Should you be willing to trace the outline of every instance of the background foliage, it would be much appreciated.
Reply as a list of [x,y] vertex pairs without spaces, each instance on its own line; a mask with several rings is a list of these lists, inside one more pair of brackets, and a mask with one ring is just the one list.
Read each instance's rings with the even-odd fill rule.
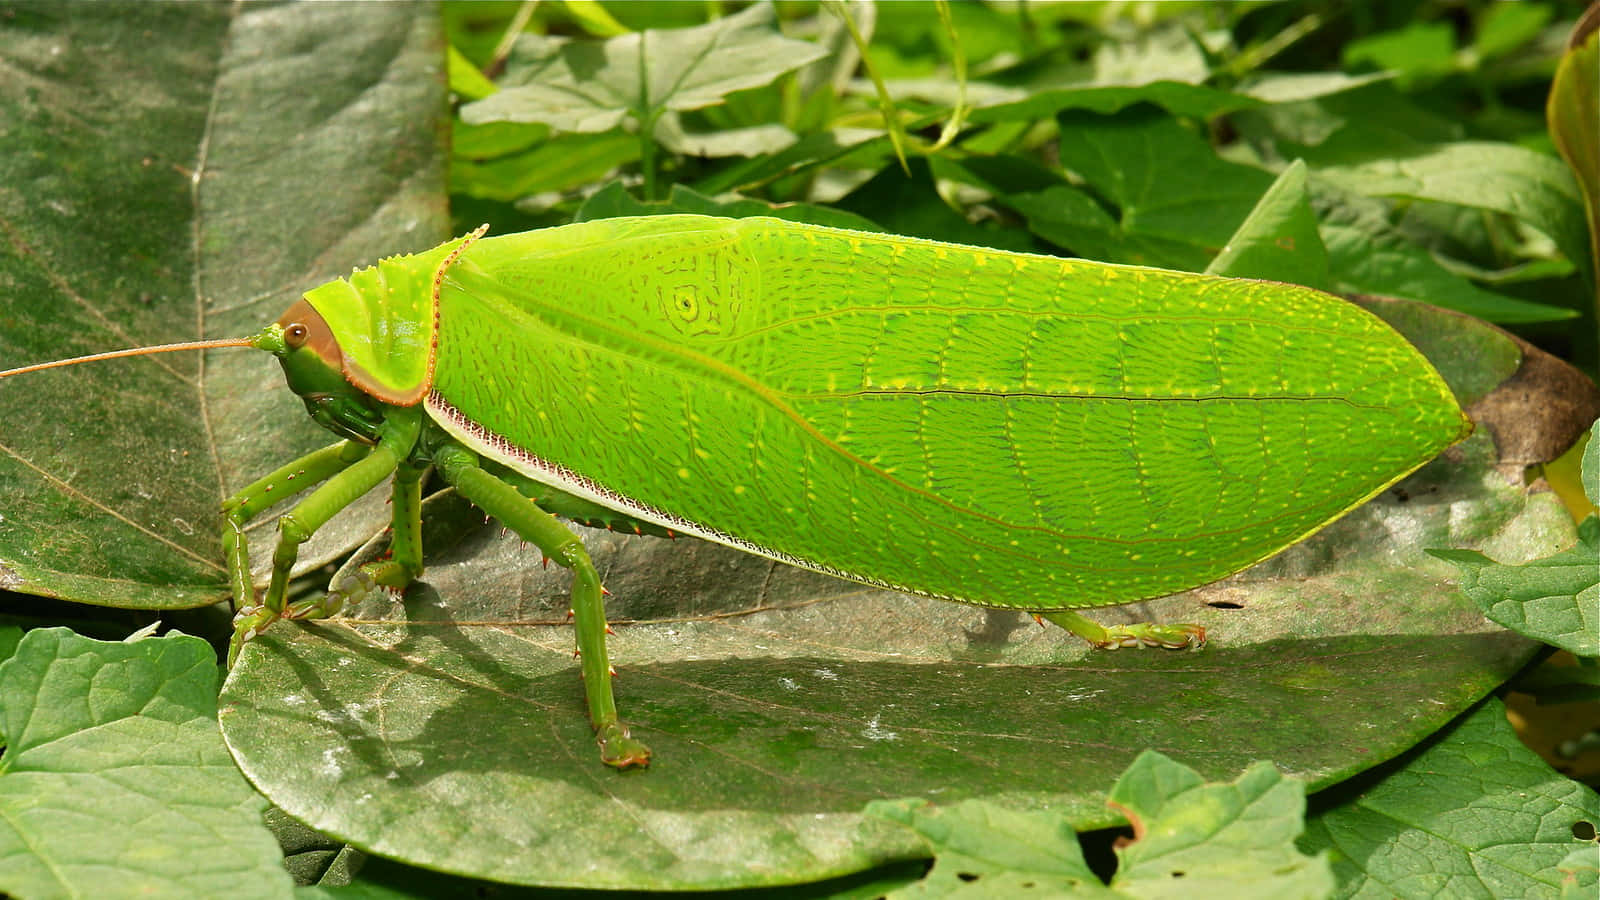
[[[218,694],[213,649],[183,634],[118,641],[144,624],[225,638],[216,498],[320,441],[268,360],[229,354],[87,367],[0,386],[0,573],[9,624],[0,631],[0,810],[0,891],[32,898],[141,887],[168,894],[441,896],[482,890],[469,876],[526,885],[674,889],[754,887],[801,896],[1007,892],[1142,896],[1174,888],[1283,896],[1592,896],[1600,871],[1595,724],[1600,447],[1567,449],[1596,414],[1594,91],[1597,42],[1568,3],[1234,4],[513,4],[0,6],[0,363],[252,330],[309,287],[382,255],[421,249],[487,220],[497,232],[665,210],[772,216],[1013,249],[1290,281],[1360,297],[1427,352],[1482,427],[1472,439],[1315,539],[1250,572],[1129,614],[1206,623],[1218,637],[1204,653],[1096,655],[1018,616],[887,595],[694,544],[587,534],[614,597],[621,704],[661,755],[650,771],[622,777],[594,763],[564,621],[564,582],[445,495],[429,500],[429,583],[335,625],[278,628],[249,648]],[[382,522],[381,499],[331,525],[306,554],[307,592]],[[1518,739],[1500,698],[1509,682],[1566,711],[1556,738],[1526,695],[1511,695],[1515,718],[1545,759]]]

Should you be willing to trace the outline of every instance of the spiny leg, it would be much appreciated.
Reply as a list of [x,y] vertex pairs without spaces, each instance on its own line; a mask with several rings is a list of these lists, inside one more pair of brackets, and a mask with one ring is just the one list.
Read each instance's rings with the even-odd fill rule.
[[241,611],[256,606],[245,525],[259,514],[284,499],[302,492],[342,471],[368,454],[371,447],[352,441],[341,441],[302,457],[257,480],[225,500],[222,505],[224,520],[222,539],[235,609]]
[[572,603],[588,710],[604,763],[619,768],[647,765],[651,751],[640,741],[633,739],[618,717],[612,688],[600,578],[580,539],[554,517],[506,483],[480,468],[475,455],[458,445],[448,445],[433,453],[438,474],[470,501],[537,547],[547,556],[573,572]]
[[273,570],[266,594],[261,605],[240,610],[235,619],[235,632],[230,645],[229,666],[234,662],[243,644],[279,618],[314,618],[327,615],[327,606],[320,599],[286,609],[284,599],[290,574],[298,555],[298,547],[338,512],[380,484],[409,455],[420,431],[420,422],[414,415],[394,415],[380,426],[378,443],[367,455],[335,474],[287,513],[279,518],[279,540],[273,556]]
[[1163,625],[1151,623],[1138,623],[1126,625],[1104,626],[1070,610],[1034,611],[1035,618],[1047,620],[1084,639],[1096,649],[1113,649],[1146,646],[1179,649],[1204,647],[1206,639],[1205,627],[1194,624],[1179,624]]

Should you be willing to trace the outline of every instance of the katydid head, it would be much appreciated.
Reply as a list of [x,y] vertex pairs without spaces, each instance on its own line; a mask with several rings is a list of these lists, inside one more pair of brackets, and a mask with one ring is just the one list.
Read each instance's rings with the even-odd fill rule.
[[341,435],[364,441],[373,441],[377,424],[382,420],[381,404],[345,378],[340,366],[339,345],[325,322],[305,300],[299,301],[277,322],[249,337],[194,341],[125,349],[41,363],[0,371],[0,378],[92,362],[178,351],[246,347],[265,350],[280,358],[290,389],[303,398],[314,420]]
[[325,320],[305,298],[293,305],[280,319],[251,338],[251,345],[268,351],[278,358],[290,390],[301,397],[313,419],[336,434],[370,443],[383,417],[380,403],[347,378],[344,368],[344,357],[337,338]]

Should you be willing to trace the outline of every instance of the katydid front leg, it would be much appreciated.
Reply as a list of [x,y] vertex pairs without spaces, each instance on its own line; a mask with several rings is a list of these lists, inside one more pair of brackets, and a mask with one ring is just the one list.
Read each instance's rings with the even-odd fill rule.
[[[354,462],[318,461],[335,472],[324,483],[279,519],[279,541],[273,557],[273,569],[267,592],[260,605],[246,605],[236,613],[234,635],[230,643],[229,662],[231,666],[244,642],[259,634],[266,627],[280,618],[320,618],[333,614],[343,603],[344,595],[331,595],[285,607],[285,590],[301,544],[341,510],[377,486],[407,459],[421,432],[420,412],[396,409],[379,427],[377,445]],[[229,564],[234,587],[249,586],[248,555],[242,528],[236,528],[229,543]],[[247,511],[254,503],[271,504],[246,498],[238,506]],[[234,515],[230,512],[228,525],[232,528]]]
[[599,575],[580,539],[556,519],[511,486],[482,469],[474,453],[451,442],[433,453],[436,471],[463,496],[524,539],[536,545],[548,557],[574,572],[571,600],[587,703],[603,762],[619,769],[649,764],[649,748],[631,736],[618,717],[611,682],[612,675],[606,645],[606,623]]

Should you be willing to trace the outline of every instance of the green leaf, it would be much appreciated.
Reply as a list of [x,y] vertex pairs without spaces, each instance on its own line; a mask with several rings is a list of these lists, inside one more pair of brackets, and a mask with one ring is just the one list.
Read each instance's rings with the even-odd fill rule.
[[472,125],[495,121],[542,122],[562,131],[603,132],[631,117],[635,129],[654,123],[661,112],[693,110],[720,103],[727,93],[768,84],[778,76],[820,58],[822,51],[811,43],[784,38],[772,28],[775,18],[770,4],[761,4],[702,26],[624,34],[605,41],[563,41],[535,35],[521,35],[498,94],[462,107],[461,118]]
[[1487,142],[1457,142],[1417,148],[1402,155],[1391,154],[1356,164],[1320,167],[1318,175],[1357,193],[1369,196],[1434,201],[1501,213],[1516,218],[1547,234],[1578,269],[1593,278],[1582,193],[1568,168],[1550,156],[1513,145]]
[[1549,643],[1580,656],[1600,657],[1600,517],[1590,516],[1578,530],[1578,544],[1561,553],[1519,565],[1498,563],[1481,553],[1468,550],[1429,550],[1431,555],[1455,564],[1460,572],[1461,590],[1481,607],[1488,618],[1529,637]]
[[1134,761],[1112,789],[1109,800],[1134,823],[1134,841],[1117,849],[1120,865],[1107,888],[1088,866],[1068,820],[1057,810],[1017,811],[974,799],[938,809],[921,800],[880,801],[869,805],[866,814],[897,822],[916,831],[931,847],[936,861],[925,879],[893,897],[988,897],[1036,895],[1096,898],[1195,896],[1323,898],[1335,887],[1327,859],[1302,855],[1293,844],[1302,831],[1305,804],[1304,787],[1266,762],[1253,765],[1231,784],[1207,784],[1197,772],[1149,750]]
[[1584,491],[1591,501],[1600,507],[1600,435],[1600,428],[1591,428],[1582,459],[1580,476]]
[[1388,205],[1380,199],[1363,197],[1313,176],[1310,181],[1313,205],[1319,214],[1321,236],[1328,253],[1331,276],[1339,293],[1384,295],[1426,302],[1499,323],[1547,322],[1573,318],[1573,310],[1514,298],[1480,289],[1467,279],[1444,268],[1428,250],[1413,243],[1389,223]]
[[1197,772],[1151,750],[1139,757],[1110,792],[1109,802],[1123,810],[1135,828],[1134,841],[1117,851],[1122,864],[1111,885],[1133,896],[1211,896],[1292,898],[1322,898],[1333,888],[1333,877],[1325,858],[1304,856],[1293,846],[1303,829],[1305,795],[1302,783],[1285,777],[1270,762],[1255,763],[1230,784],[1205,784]]
[[769,124],[701,132],[684,131],[680,117],[676,113],[666,112],[659,118],[654,136],[664,148],[674,153],[715,158],[736,156],[745,157],[757,157],[781,151],[795,142],[797,136],[782,125]]
[[834,208],[801,203],[775,205],[748,198],[713,199],[682,185],[674,185],[666,201],[648,203],[635,200],[619,182],[611,182],[588,199],[578,212],[575,221],[586,221],[610,217],[685,213],[733,217],[766,216],[833,227],[872,231],[883,231],[876,224],[862,217]]
[[1455,41],[1451,26],[1446,23],[1427,23],[1417,22],[1400,29],[1354,40],[1344,47],[1343,60],[1346,66],[1369,64],[1385,69],[1410,74],[1435,74],[1451,70],[1454,66]]
[[1575,849],[1557,865],[1557,871],[1562,875],[1560,900],[1586,900],[1593,896],[1595,885],[1600,884],[1600,843],[1591,841],[1589,846]]
[[1310,206],[1306,185],[1306,165],[1297,160],[1284,171],[1262,197],[1231,239],[1206,269],[1207,273],[1274,280],[1327,289],[1330,281],[1327,253],[1319,235],[1316,217]]
[[10,739],[0,764],[0,882],[0,890],[11,896],[288,897],[291,886],[276,843],[260,822],[266,803],[242,778],[219,739],[215,726],[216,657],[208,642],[182,635],[124,643],[105,643],[78,636],[63,627],[30,631],[0,669],[0,728]]
[[452,92],[467,101],[475,100],[492,95],[498,90],[497,86],[489,79],[469,60],[451,45],[447,50],[447,65],[449,85]]
[[607,178],[620,166],[639,159],[639,143],[635,137],[616,132],[603,132],[595,134],[564,134],[538,143],[529,150],[481,162],[456,157],[451,161],[451,189],[461,195],[509,202],[546,192],[567,192]]
[[1316,99],[1390,78],[1383,73],[1352,76],[1342,73],[1315,72],[1311,73],[1260,73],[1236,92],[1182,81],[1157,80],[1135,85],[1088,84],[1012,93],[1022,95],[1014,97],[999,93],[986,104],[972,110],[969,122],[1033,121],[1073,108],[1109,115],[1143,102],[1158,106],[1175,116],[1208,119],[1269,104]]
[[23,635],[22,629],[14,625],[0,625],[0,663],[14,655],[15,650]]
[[1551,18],[1553,10],[1551,6],[1543,3],[1507,3],[1492,5],[1485,9],[1477,25],[1475,38],[1472,48],[1479,60],[1488,60],[1508,53],[1535,39]]
[[1005,201],[1028,217],[1029,227],[1040,236],[1088,258],[1201,272],[1228,240],[1273,180],[1261,170],[1221,160],[1204,140],[1169,117],[1141,108],[1108,117],[1067,111],[1057,117],[1061,132],[1060,157],[1062,166],[1080,176],[1111,208],[1110,212],[1066,187],[1010,197]]
[[1261,105],[1262,101],[1252,97],[1202,85],[1173,81],[1156,81],[1141,85],[1084,85],[1036,91],[1020,98],[994,102],[975,108],[968,117],[972,123],[984,123],[1045,118],[1066,110],[1084,110],[1101,114],[1113,114],[1140,103],[1153,104],[1174,115],[1207,119],[1238,110]]
[[[1600,118],[1600,12],[1591,7],[1575,28],[1568,49],[1559,62],[1550,90],[1546,110],[1549,131],[1561,155],[1571,169],[1581,190],[1588,223],[1591,273],[1600,268],[1600,130],[1593,126]],[[1600,287],[1596,287],[1596,308],[1600,310]]]
[[1110,898],[1120,895],[1106,888],[1086,863],[1071,823],[1058,812],[1013,810],[975,799],[940,808],[919,800],[876,801],[868,805],[865,814],[909,827],[926,842],[936,861],[924,879],[888,896],[893,897],[965,897],[972,898],[1033,895]]
[[1301,846],[1308,851],[1330,850],[1342,897],[1380,896],[1401,898],[1550,896],[1572,884],[1576,896],[1594,897],[1597,871],[1574,867],[1573,853],[1580,850],[1592,861],[1595,846],[1574,836],[1574,825],[1600,822],[1600,798],[1590,789],[1557,773],[1518,740],[1500,700],[1491,699],[1425,745],[1376,772],[1312,799],[1329,805],[1311,817]]
[[[445,88],[436,77],[442,51],[435,15],[400,6],[245,7],[134,5],[111,17],[84,5],[27,5],[0,19],[0,66],[20,76],[0,79],[0,112],[11,151],[0,155],[0,343],[4,367],[130,346],[247,334],[278,317],[303,290],[380,256],[433,245],[447,233],[439,127]],[[283,386],[280,369],[266,354],[226,351],[174,354],[43,372],[0,382],[0,588],[111,606],[174,608],[207,605],[225,596],[218,499],[295,456],[330,441]],[[302,569],[320,565],[380,528],[384,499],[376,496],[302,549]],[[259,548],[273,532],[270,524],[251,529]]]

